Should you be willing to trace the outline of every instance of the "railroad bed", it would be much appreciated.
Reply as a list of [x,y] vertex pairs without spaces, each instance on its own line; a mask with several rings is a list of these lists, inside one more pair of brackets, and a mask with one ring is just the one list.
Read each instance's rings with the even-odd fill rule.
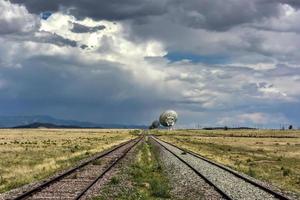
[[100,181],[121,159],[125,157],[128,152],[140,141],[141,141],[143,137],[139,137],[121,144],[82,163],[75,167],[70,169],[63,173],[50,179],[35,187],[21,194],[19,194],[10,199],[16,200],[27,199],[37,200],[42,199],[86,199],[89,195],[90,190],[95,189],[94,187],[98,181]]
[[276,192],[271,189],[248,177],[227,167],[214,162],[202,157],[201,156],[190,151],[184,150],[174,145],[163,141],[153,136],[149,137],[156,142],[164,149],[169,152],[178,159],[178,160],[186,165],[199,176],[206,181],[209,185],[213,186],[215,190],[223,196],[223,198],[233,200],[252,200],[256,199],[271,200],[278,199],[285,200],[289,199],[289,198],[280,193]]

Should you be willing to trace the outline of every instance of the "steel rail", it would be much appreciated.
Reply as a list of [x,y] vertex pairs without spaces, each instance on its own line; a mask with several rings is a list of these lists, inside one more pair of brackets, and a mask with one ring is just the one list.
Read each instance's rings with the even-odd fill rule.
[[230,200],[234,200],[231,197],[226,194],[223,190],[218,187],[212,182],[196,169],[187,162],[181,158],[179,156],[159,142],[159,139],[158,139],[154,137],[152,137],[155,142],[156,142],[169,152],[173,155],[183,163],[187,166],[199,176],[203,179],[210,185],[219,193],[226,199]]
[[91,183],[79,194],[76,196],[75,200],[79,200],[95,183],[100,179],[109,171],[126,156],[129,151],[144,138],[142,137],[140,138],[131,146],[119,157],[110,165]]
[[138,137],[140,138],[135,138],[128,141],[124,142],[109,150],[105,151],[99,155],[90,159],[68,170],[59,175],[52,178],[33,188],[27,191],[26,191],[14,198],[11,199],[15,200],[21,200],[26,198],[40,191],[46,187],[54,183],[59,181],[65,177],[73,173],[87,165],[113,152],[130,143],[136,140],[139,141],[140,141],[143,136]]
[[262,184],[256,182],[252,180],[233,170],[227,167],[208,159],[192,151],[185,149],[184,149],[173,144],[160,139],[152,135],[152,137],[156,139],[172,146],[195,157],[203,160],[226,171],[243,180],[259,188],[272,195],[276,198],[282,200],[291,200],[290,198],[271,189],[262,185]]

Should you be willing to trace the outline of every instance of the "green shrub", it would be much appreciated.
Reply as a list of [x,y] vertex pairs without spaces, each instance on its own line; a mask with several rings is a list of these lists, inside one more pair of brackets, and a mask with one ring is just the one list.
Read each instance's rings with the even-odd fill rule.
[[118,177],[114,176],[114,178],[113,176],[110,182],[111,184],[115,185],[119,183],[120,181]]
[[256,175],[255,171],[251,168],[249,168],[247,174],[252,177],[255,177]]
[[289,169],[283,168],[283,176],[289,176],[289,175],[291,172],[291,170]]
[[169,188],[168,184],[162,181],[161,178],[159,178],[153,177],[155,178],[151,179],[150,183],[151,191],[151,195],[157,197],[165,198],[169,198],[170,197],[169,192]]

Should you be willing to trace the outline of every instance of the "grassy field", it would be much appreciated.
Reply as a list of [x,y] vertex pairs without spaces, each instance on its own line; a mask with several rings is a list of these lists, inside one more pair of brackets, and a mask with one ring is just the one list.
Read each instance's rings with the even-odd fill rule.
[[152,133],[160,136],[161,139],[165,140],[187,149],[191,150],[218,162],[226,165],[232,168],[247,174],[258,179],[266,181],[287,191],[291,191],[300,194],[300,131],[284,131],[262,130],[212,130],[208,131],[202,130],[176,130],[174,131],[153,131]]
[[0,129],[0,193],[4,192],[31,182],[42,179],[51,175],[59,170],[72,166],[80,160],[111,147],[124,141],[133,138],[136,131],[124,130],[89,129],[88,129]]

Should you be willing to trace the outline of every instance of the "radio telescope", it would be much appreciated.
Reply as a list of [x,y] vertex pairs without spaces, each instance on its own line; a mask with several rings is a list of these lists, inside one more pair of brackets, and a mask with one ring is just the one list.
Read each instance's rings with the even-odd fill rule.
[[152,127],[154,128],[158,128],[160,126],[160,122],[157,120],[156,120],[152,122]]
[[155,122],[154,120],[149,128],[150,129],[157,129],[160,125],[159,121],[157,120],[155,120]]
[[168,110],[164,112],[160,115],[160,116],[159,120],[160,124],[166,127],[170,128],[174,126],[177,121],[178,116],[176,112],[172,110]]

